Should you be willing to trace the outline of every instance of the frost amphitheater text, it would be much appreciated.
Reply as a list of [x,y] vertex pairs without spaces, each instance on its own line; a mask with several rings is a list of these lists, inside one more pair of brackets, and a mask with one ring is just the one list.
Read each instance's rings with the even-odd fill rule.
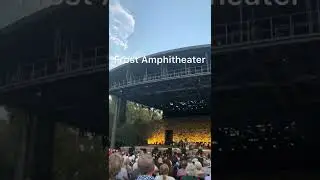
[[205,63],[206,57],[198,57],[194,56],[190,57],[169,56],[155,57],[149,57],[145,56],[141,58],[131,57],[123,57],[115,56],[114,59],[115,61],[123,63],[132,63],[151,64],[158,64],[156,65],[163,64],[201,64]]

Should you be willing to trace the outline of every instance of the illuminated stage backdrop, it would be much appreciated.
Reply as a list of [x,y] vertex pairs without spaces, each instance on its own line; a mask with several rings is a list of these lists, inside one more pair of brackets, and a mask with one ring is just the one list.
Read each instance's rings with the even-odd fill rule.
[[189,142],[211,142],[211,121],[210,116],[204,116],[198,117],[200,116],[196,117],[192,117],[174,118],[164,119],[165,123],[163,125],[159,125],[148,140],[148,144],[154,144],[159,143],[163,144],[165,141],[165,130],[173,130],[173,140],[174,142],[178,142],[181,140],[185,140],[186,137]]

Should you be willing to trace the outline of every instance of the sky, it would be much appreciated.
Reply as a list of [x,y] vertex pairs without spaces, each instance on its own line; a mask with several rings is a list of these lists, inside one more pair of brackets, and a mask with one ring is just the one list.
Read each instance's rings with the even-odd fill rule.
[[207,44],[211,44],[211,0],[109,0],[109,52],[110,60],[109,64],[111,69],[119,65],[122,62],[115,62],[114,56],[139,57],[167,50],[190,46]]

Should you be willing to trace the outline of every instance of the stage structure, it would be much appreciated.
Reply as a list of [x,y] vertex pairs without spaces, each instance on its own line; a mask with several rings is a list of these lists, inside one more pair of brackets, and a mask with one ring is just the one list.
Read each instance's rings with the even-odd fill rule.
[[[176,117],[189,117],[210,114],[211,74],[211,45],[199,45],[201,46],[186,47],[184,48],[171,50],[147,56],[147,58],[168,57],[173,57],[177,56],[181,58],[196,57],[203,58],[205,59],[203,63],[161,63],[157,65],[156,63],[129,63],[121,65],[111,70],[109,74],[109,93],[117,98],[117,112],[115,116],[117,121],[121,120],[120,124],[126,121],[122,115],[125,110],[126,101],[130,101],[142,104],[146,106],[155,108],[163,111],[165,119]],[[163,129],[163,133],[171,129]],[[137,61],[142,62],[144,58],[142,58]],[[150,143],[155,141],[149,139]],[[116,133],[114,128],[112,133]],[[175,132],[173,132],[173,137],[175,137]],[[112,144],[114,143],[114,139],[112,139]]]
[[94,5],[90,6],[83,4],[72,6],[62,4],[55,6],[51,6],[30,15],[0,30],[0,105],[5,105],[18,111],[23,118],[21,126],[22,141],[16,168],[15,179],[20,180],[28,178],[38,180],[52,180],[53,141],[55,129],[55,122],[59,121],[85,130],[107,135],[108,125],[105,105],[107,98],[107,80],[108,58],[106,41],[107,37],[107,10],[102,5]]
[[[320,36],[320,0],[298,1],[297,6],[252,6],[244,5],[238,6],[224,5],[215,7],[215,45],[213,49],[214,63],[216,72],[215,79],[214,96],[216,100],[214,106],[217,113],[215,119],[216,137],[217,159],[225,156],[218,153],[223,150],[227,154],[232,151],[239,152],[245,151],[245,142],[251,145],[253,149],[274,149],[274,147],[288,147],[291,142],[283,141],[284,145],[279,145],[280,140],[273,142],[261,142],[253,143],[248,140],[230,140],[230,144],[226,144],[227,140],[223,127],[234,128],[236,132],[242,131],[249,126],[254,127],[258,124],[273,124],[274,128],[278,128],[294,120],[307,143],[315,150],[319,140],[312,137],[318,132],[319,121],[315,120],[319,117],[318,111],[320,99],[319,91],[320,87],[320,65],[319,58]],[[217,164],[234,164],[224,159],[216,160]],[[232,136],[228,135],[230,139],[235,139],[234,132]],[[316,154],[311,155],[316,159]]]
[[[220,105],[217,107],[222,115],[231,118],[230,112],[227,116],[230,106],[239,106],[232,114],[237,117],[244,107],[240,105],[239,93],[245,94],[253,96],[248,90],[259,90],[255,95],[262,94],[264,90],[268,91],[264,99],[268,101],[274,101],[274,98],[278,99],[277,105],[287,108],[293,99],[286,96],[293,96],[297,93],[302,93],[305,97],[296,101],[303,101],[307,103],[315,93],[307,93],[298,86],[306,83],[310,86],[317,82],[319,71],[319,64],[316,60],[317,54],[317,49],[320,38],[320,2],[308,0],[304,2],[299,2],[299,6],[295,6],[290,9],[286,7],[282,7],[246,6],[225,6],[217,7],[216,11],[217,15],[216,24],[216,43],[213,49],[217,74],[215,82],[217,84],[214,89],[218,92],[217,99],[223,98],[231,101],[224,104],[218,101]],[[278,108],[264,103],[260,103],[261,109],[271,108]],[[247,102],[253,104],[257,99],[248,97]],[[253,114],[260,114],[253,111],[245,113]],[[267,95],[277,96],[270,99]],[[226,14],[224,12],[234,12]],[[227,93],[237,93],[233,95]],[[222,123],[226,123],[225,118]]]

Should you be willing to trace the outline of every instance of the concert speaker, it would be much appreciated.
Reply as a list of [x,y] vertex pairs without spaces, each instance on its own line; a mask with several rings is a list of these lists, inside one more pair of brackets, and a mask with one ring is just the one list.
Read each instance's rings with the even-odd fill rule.
[[173,142],[173,130],[166,130],[165,133],[165,145],[171,145]]

